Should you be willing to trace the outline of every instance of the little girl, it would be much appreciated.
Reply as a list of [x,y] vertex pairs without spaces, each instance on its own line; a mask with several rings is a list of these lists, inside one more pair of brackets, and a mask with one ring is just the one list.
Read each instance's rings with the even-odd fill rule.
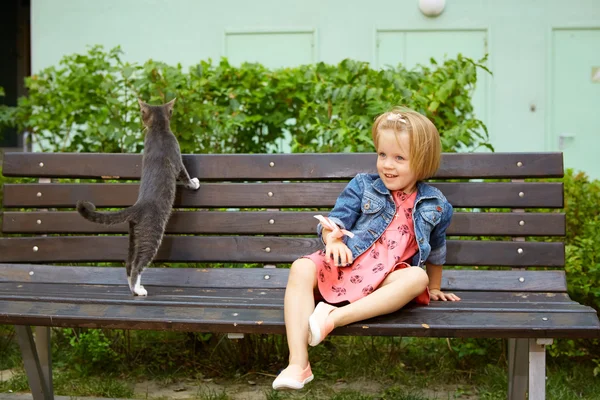
[[[454,210],[440,191],[421,181],[433,176],[440,165],[441,145],[437,129],[426,117],[412,110],[396,109],[378,116],[372,128],[372,135],[377,154],[377,174],[359,174],[351,180],[339,197],[328,218],[315,216],[321,221],[316,229],[326,249],[297,259],[291,266],[284,301],[284,317],[290,354],[288,367],[282,371],[272,384],[274,389],[301,389],[314,378],[308,359],[308,345],[317,346],[334,328],[396,311],[412,301],[426,306],[431,300],[456,301],[461,300],[455,294],[441,292],[442,267],[446,257],[446,243],[445,234]],[[314,307],[315,299],[325,300]]]

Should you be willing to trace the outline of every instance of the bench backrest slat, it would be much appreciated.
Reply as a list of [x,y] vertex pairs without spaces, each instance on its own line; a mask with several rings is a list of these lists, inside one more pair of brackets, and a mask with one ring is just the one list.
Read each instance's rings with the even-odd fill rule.
[[[318,239],[298,237],[218,236],[166,236],[156,257],[156,261],[187,262],[226,262],[289,263],[302,256],[318,250],[322,247]],[[128,238],[124,236],[61,236],[55,237],[16,238],[12,240],[0,240],[0,262],[89,262],[98,261],[109,262],[125,260],[127,254]],[[562,243],[540,242],[449,240],[447,248],[447,265],[504,266],[549,266],[558,267],[564,265],[564,247]]]
[[[334,154],[257,154],[229,155],[225,154],[207,155],[184,155],[184,161],[191,175],[203,180],[283,180],[306,179],[313,180],[346,179],[351,178],[360,172],[375,172],[375,153],[336,153]],[[117,177],[121,179],[139,179],[141,168],[141,154],[45,153],[6,153],[4,160],[3,174],[9,176],[95,178],[106,177]],[[497,178],[560,177],[564,175],[562,153],[444,153],[442,163],[436,177],[441,179],[456,178]]]
[[[316,219],[312,216],[319,214],[327,216],[329,212],[307,212],[270,211],[246,212],[174,211],[165,231],[171,234],[278,234],[282,235],[305,234],[316,234]],[[447,235],[466,236],[563,236],[565,232],[565,216],[561,213],[538,213],[526,212],[487,213],[455,212],[450,226],[447,231]],[[93,223],[82,218],[77,212],[33,211],[29,212],[5,212],[3,218],[3,232],[8,233],[39,233],[43,234],[62,233],[128,233],[128,225],[124,223],[115,225],[105,225]]]
[[[185,155],[184,159],[192,176],[198,176],[202,182],[198,192],[179,187],[165,239],[156,258],[157,262],[224,263],[287,263],[323,247],[315,236],[316,214],[327,215],[346,184],[357,172],[375,172],[375,153],[363,154],[329,154]],[[563,176],[562,153],[449,153],[443,155],[442,167],[431,184],[440,189],[455,208],[455,215],[448,231],[447,265],[519,267],[564,267],[564,243],[539,240],[513,241],[514,237],[565,236],[565,217],[562,212],[542,213],[534,208],[563,208],[563,184],[559,182],[527,182],[526,178],[544,179]],[[85,221],[73,209],[78,200],[89,200],[100,208],[117,208],[131,206],[136,200],[140,184],[122,181],[139,179],[142,158],[139,154],[9,153],[4,157],[3,173],[7,176],[57,178],[56,183],[9,183],[4,186],[3,232],[7,235],[28,235],[24,237],[0,237],[0,263],[76,263],[123,262],[127,256],[128,238],[126,224],[109,227]],[[61,180],[99,178],[98,183]],[[473,288],[478,291],[482,284],[473,281]]]
[[[179,188],[175,202],[175,207],[191,208],[196,207],[249,207],[283,208],[298,207],[312,207],[331,208],[346,184],[341,182],[329,183],[205,183],[197,192]],[[483,207],[528,208],[534,207],[559,208],[563,206],[563,184],[554,182],[546,183],[512,182],[490,183],[463,183],[437,182],[431,184],[440,189],[454,207]],[[137,184],[5,184],[4,207],[73,208],[78,200],[87,200],[92,202],[98,207],[119,207],[130,206],[136,201],[139,188]]]

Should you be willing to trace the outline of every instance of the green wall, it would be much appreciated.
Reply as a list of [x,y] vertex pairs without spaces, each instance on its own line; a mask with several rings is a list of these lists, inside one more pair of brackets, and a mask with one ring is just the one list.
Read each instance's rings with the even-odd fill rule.
[[600,67],[600,0],[446,0],[446,10],[437,18],[428,18],[420,13],[417,0],[303,0],[221,1],[161,0],[32,0],[32,68],[34,72],[57,63],[64,54],[86,51],[86,45],[102,44],[108,47],[121,45],[128,60],[142,62],[150,58],[186,66],[194,64],[201,59],[228,57],[234,62],[258,61],[272,67],[319,61],[337,63],[345,57],[367,61],[378,67],[401,61],[409,66],[427,62],[430,57],[454,56],[458,52],[477,58],[489,52],[488,66],[494,73],[493,77],[482,74],[475,98],[476,112],[487,124],[496,151],[565,151],[566,166],[585,170],[600,179],[600,163],[595,161],[595,153],[600,150],[600,82],[594,82],[594,67]]

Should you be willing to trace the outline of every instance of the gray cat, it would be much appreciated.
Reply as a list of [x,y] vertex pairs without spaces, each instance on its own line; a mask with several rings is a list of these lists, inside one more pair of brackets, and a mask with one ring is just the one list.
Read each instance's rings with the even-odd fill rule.
[[181,180],[187,188],[196,190],[200,187],[198,178],[191,179],[182,161],[181,153],[178,141],[170,129],[170,121],[175,100],[160,106],[151,106],[139,100],[143,123],[147,130],[145,137],[141,179],[138,197],[135,205],[117,212],[97,212],[93,204],[86,201],[78,201],[76,210],[85,218],[93,222],[110,225],[125,222],[129,222],[129,246],[126,270],[130,290],[135,295],[146,296],[147,292],[141,284],[141,273],[153,260],[161,244],[165,228],[171,213],[176,191],[176,180]]

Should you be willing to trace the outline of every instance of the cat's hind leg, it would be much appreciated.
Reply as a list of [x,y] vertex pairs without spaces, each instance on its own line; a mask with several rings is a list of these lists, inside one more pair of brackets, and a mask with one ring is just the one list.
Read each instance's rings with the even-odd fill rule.
[[157,252],[162,241],[164,227],[147,227],[143,233],[136,227],[137,232],[135,236],[136,244],[136,250],[131,272],[132,291],[134,295],[145,296],[147,295],[147,291],[141,284],[141,275],[143,271],[152,261],[156,255]]
[[127,279],[130,289],[133,293],[133,287],[131,279],[131,275],[132,267],[135,257],[135,252],[136,248],[135,243],[135,223],[130,221],[129,224],[129,239],[128,256],[126,262],[126,271]]

